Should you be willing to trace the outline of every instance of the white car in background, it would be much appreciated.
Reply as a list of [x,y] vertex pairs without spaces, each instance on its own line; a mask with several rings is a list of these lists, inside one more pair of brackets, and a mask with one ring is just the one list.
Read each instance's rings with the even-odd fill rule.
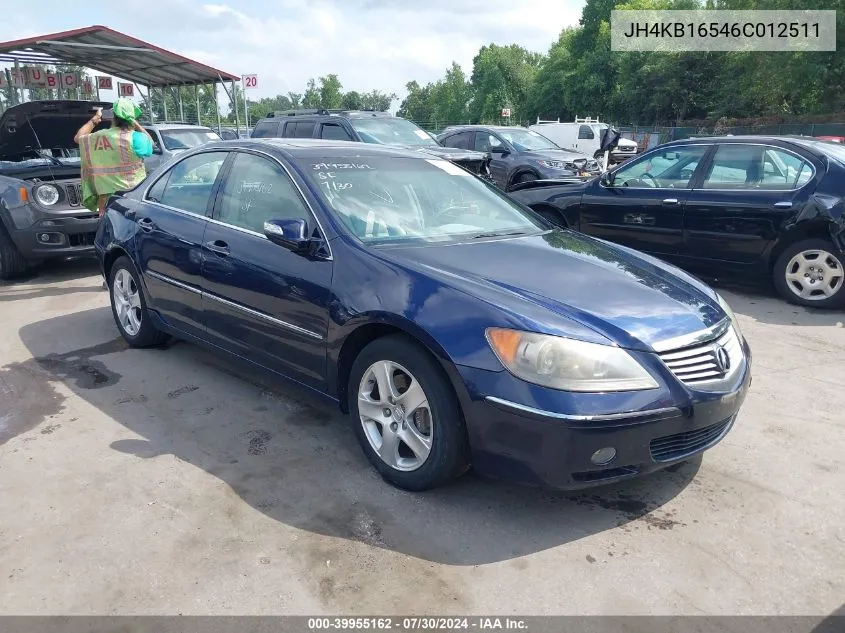
[[[597,159],[603,158],[600,149],[601,133],[609,127],[607,123],[602,123],[598,119],[584,118],[576,118],[574,123],[562,123],[558,121],[543,121],[538,118],[537,124],[531,125],[529,129],[543,135],[564,149],[572,149]],[[638,149],[637,143],[631,139],[620,138],[617,146],[611,153],[610,159],[612,163],[620,163],[637,155]]]

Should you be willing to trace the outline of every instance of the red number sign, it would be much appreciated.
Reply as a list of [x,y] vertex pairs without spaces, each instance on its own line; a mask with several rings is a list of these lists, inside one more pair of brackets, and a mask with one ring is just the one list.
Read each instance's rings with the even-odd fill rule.
[[118,82],[118,92],[120,96],[125,97],[134,97],[134,85],[130,83],[124,83]]
[[112,77],[108,76],[96,76],[97,81],[98,89],[103,90],[109,90],[113,89]]
[[254,75],[246,75],[243,77],[244,83],[244,87],[248,89],[251,88],[257,88],[257,75],[253,74]]

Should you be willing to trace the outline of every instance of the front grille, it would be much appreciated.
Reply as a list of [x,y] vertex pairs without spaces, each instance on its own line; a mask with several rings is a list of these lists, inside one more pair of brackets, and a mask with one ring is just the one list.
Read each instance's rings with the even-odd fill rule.
[[733,418],[729,418],[716,424],[698,429],[653,439],[649,445],[651,456],[654,461],[661,462],[676,460],[702,450],[718,441],[724,434],[728,428]]
[[678,379],[687,384],[696,384],[722,380],[730,376],[739,368],[743,361],[743,354],[741,345],[733,327],[729,327],[727,331],[715,340],[681,349],[659,353],[660,358]]
[[73,234],[68,236],[69,245],[74,247],[83,246],[92,246],[94,243],[96,232],[88,232],[86,233]]
[[75,207],[80,206],[82,198],[81,187],[81,183],[65,184],[66,201],[70,207]]

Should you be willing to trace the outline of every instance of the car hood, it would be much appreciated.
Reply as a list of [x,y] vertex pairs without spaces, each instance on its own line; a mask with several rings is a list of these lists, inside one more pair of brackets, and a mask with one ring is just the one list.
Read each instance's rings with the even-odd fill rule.
[[439,146],[422,146],[402,145],[403,148],[429,154],[441,158],[452,161],[470,160],[481,161],[486,159],[488,155],[482,152],[471,150],[447,147]]
[[574,232],[555,230],[533,236],[489,240],[444,246],[404,246],[387,248],[381,251],[386,258],[448,283],[506,310],[518,313],[529,302],[546,309],[548,317],[542,324],[550,331],[559,331],[554,315],[573,320],[598,332],[621,346],[650,351],[655,343],[690,334],[715,325],[726,317],[713,291],[703,283],[675,268],[634,251]]
[[113,105],[105,102],[58,100],[56,101],[37,101],[20,104],[7,109],[0,118],[0,159],[12,159],[16,156],[28,151],[40,149],[73,149],[77,147],[73,137],[80,127],[94,115],[95,108],[100,107],[108,110]]
[[522,152],[521,155],[526,158],[531,158],[539,160],[547,160],[572,161],[580,159],[590,161],[594,159],[580,152],[563,149],[551,149],[549,150],[541,150]]

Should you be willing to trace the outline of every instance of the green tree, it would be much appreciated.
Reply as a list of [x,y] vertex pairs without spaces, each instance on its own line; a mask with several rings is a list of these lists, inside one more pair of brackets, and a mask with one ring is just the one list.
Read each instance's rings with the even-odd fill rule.
[[328,109],[340,109],[343,98],[342,85],[336,74],[331,74],[319,78],[320,85],[319,89],[320,97],[320,107]]
[[344,94],[341,103],[341,108],[348,110],[361,110],[363,107],[363,100],[361,94],[356,91],[351,91]]
[[512,121],[517,122],[525,118],[527,97],[532,86],[534,78],[543,58],[541,54],[533,53],[518,45],[501,46],[490,44],[481,48],[473,61],[473,69],[471,80],[473,88],[473,97],[469,112],[476,121],[488,122],[500,120],[501,108],[510,108],[512,112]]
[[309,109],[321,108],[321,96],[315,80],[312,78],[308,80],[305,92],[302,99],[302,108]]
[[392,103],[398,96],[394,93],[387,93],[374,89],[361,95],[363,109],[377,111],[388,111]]

